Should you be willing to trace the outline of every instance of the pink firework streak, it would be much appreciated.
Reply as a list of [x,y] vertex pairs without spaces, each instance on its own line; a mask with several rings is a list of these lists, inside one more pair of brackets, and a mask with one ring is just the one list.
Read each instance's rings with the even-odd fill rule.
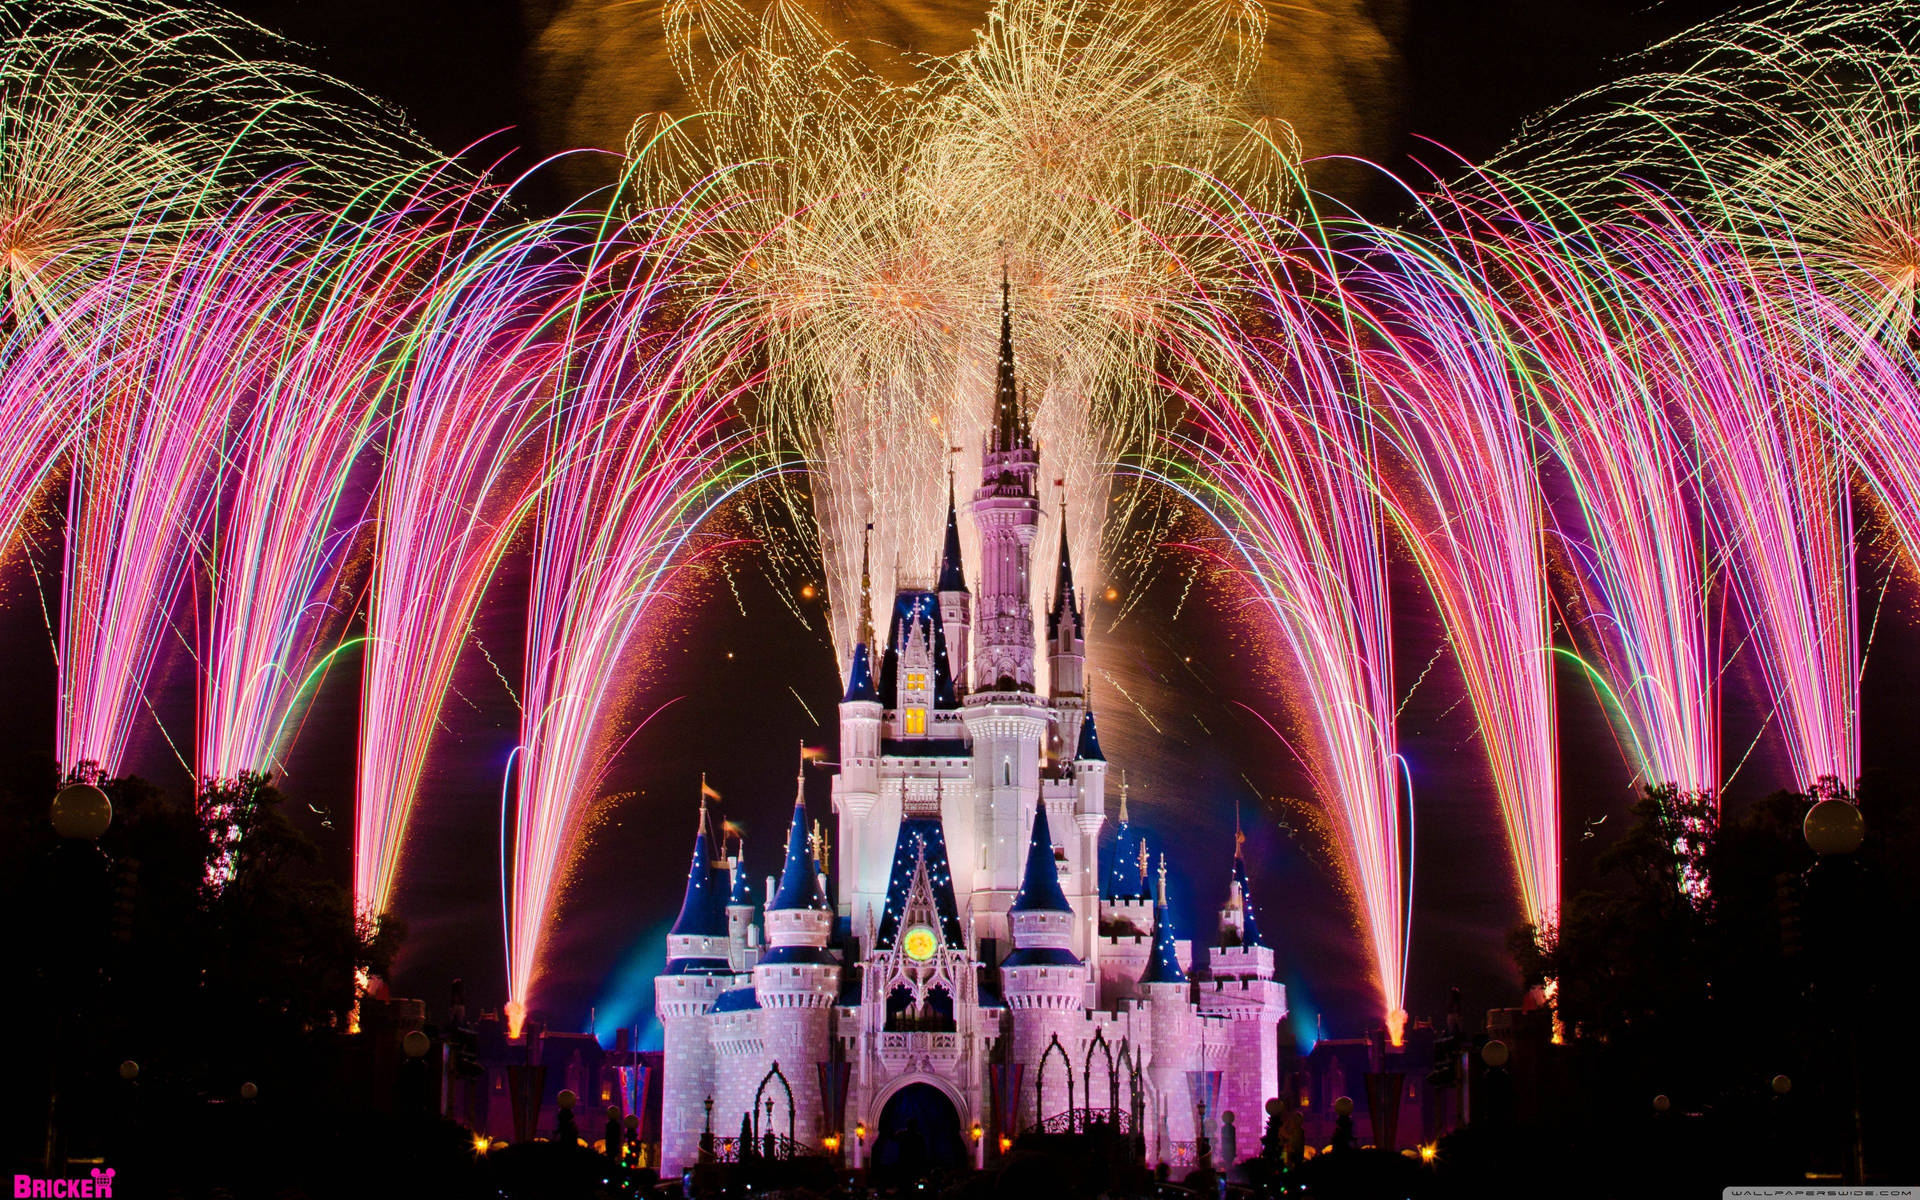
[[1503,284],[1520,342],[1539,380],[1538,428],[1570,484],[1579,515],[1560,529],[1586,602],[1586,640],[1595,650],[1642,781],[1716,799],[1721,785],[1719,674],[1707,565],[1712,552],[1697,490],[1699,467],[1690,436],[1648,375],[1646,361],[1652,336],[1639,280],[1621,271],[1608,229],[1588,229],[1565,235],[1516,212],[1481,214],[1464,205],[1455,210],[1487,253],[1489,270]]
[[1541,529],[1542,507],[1529,434],[1522,418],[1524,371],[1517,369],[1509,322],[1490,299],[1494,292],[1445,238],[1429,242],[1377,230],[1378,248],[1351,271],[1350,294],[1362,294],[1372,328],[1364,360],[1379,420],[1386,506],[1403,532],[1444,620],[1477,719],[1509,837],[1526,919],[1542,927],[1556,921],[1560,892],[1559,783],[1551,647]]
[[1665,214],[1620,240],[1643,284],[1650,331],[1659,339],[1648,374],[1692,429],[1702,460],[1708,511],[1731,574],[1800,787],[1831,779],[1850,790],[1859,776],[1858,682],[1860,662],[1855,607],[1855,570],[1851,503],[1836,402],[1858,350],[1835,344],[1793,299],[1804,292],[1790,264],[1757,264],[1680,218]]
[[396,368],[404,379],[386,446],[364,656],[356,806],[355,897],[361,917],[373,921],[390,908],[416,796],[443,704],[471,622],[511,538],[537,494],[542,405],[565,342],[546,326],[570,276],[552,263],[548,228],[536,225],[489,238],[471,237],[443,265]]
[[[1198,304],[1188,311],[1196,327],[1171,342],[1175,354],[1189,359],[1191,386],[1183,387],[1191,433],[1175,437],[1162,475],[1214,517],[1244,562],[1246,576],[1290,648],[1305,694],[1297,707],[1317,728],[1317,752],[1308,764],[1318,793],[1331,811],[1366,929],[1387,1025],[1396,1046],[1402,1037],[1412,880],[1412,805],[1401,805],[1402,761],[1397,754],[1387,566],[1370,435],[1351,366],[1354,356],[1338,303],[1317,305],[1301,293],[1329,295],[1328,273],[1309,263],[1290,270],[1285,253],[1261,242],[1249,256],[1246,298],[1258,314],[1242,325],[1222,306]],[[1181,354],[1184,345],[1206,346],[1198,358]]]
[[[662,308],[674,269],[603,242],[586,274],[568,341],[575,349],[558,393],[551,431],[550,465],[536,526],[510,881],[504,896],[510,1028],[524,1020],[565,866],[579,847],[581,825],[617,746],[608,732],[620,692],[635,682],[624,660],[698,523],[743,475],[734,460],[744,443],[724,430],[734,396],[711,381],[737,377],[733,362],[722,361],[696,377],[696,363],[711,361],[701,342],[720,336],[700,318],[671,323]],[[749,354],[752,339],[728,336],[726,359]]]
[[63,771],[86,765],[110,775],[119,773],[135,716],[174,609],[208,530],[227,432],[248,410],[265,383],[262,372],[288,296],[275,269],[298,256],[301,229],[258,209],[242,209],[172,249],[131,257],[104,285],[119,292],[114,313],[93,331],[93,355],[103,366],[89,375],[83,408],[93,414],[72,474],[59,638],[57,752]]
[[432,254],[441,237],[433,218],[431,195],[398,193],[373,216],[350,220],[309,214],[286,218],[301,234],[292,257],[271,267],[287,298],[273,337],[259,348],[264,359],[260,388],[229,455],[212,534],[214,578],[205,625],[196,767],[201,780],[227,780],[273,769],[288,740],[299,700],[336,649],[333,643],[352,610],[347,590],[350,555],[366,531],[368,487],[354,504],[352,476],[373,445],[394,350],[433,274]]

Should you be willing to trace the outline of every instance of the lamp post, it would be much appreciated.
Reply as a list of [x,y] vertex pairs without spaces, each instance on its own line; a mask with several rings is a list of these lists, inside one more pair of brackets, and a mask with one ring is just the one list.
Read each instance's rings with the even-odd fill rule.
[[1865,1171],[1856,1022],[1848,1007],[1861,1003],[1856,975],[1860,956],[1853,950],[1853,937],[1859,918],[1855,894],[1861,869],[1853,856],[1864,842],[1865,824],[1858,807],[1832,786],[1815,785],[1814,793],[1818,798],[1805,815],[1802,835],[1817,858],[1805,875],[1808,902],[1815,924],[1812,941],[1818,947],[1813,988],[1844,1054],[1849,1116],[1849,1144],[1845,1155],[1844,1181],[1849,1184],[1861,1184]]

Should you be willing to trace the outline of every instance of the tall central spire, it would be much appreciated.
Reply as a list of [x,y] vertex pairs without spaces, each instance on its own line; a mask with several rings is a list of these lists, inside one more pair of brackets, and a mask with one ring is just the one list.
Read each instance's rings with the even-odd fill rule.
[[1020,400],[1014,365],[1010,297],[1010,278],[1003,264],[1002,316],[996,375],[996,427],[992,449],[1002,452],[1028,447],[1032,438]]

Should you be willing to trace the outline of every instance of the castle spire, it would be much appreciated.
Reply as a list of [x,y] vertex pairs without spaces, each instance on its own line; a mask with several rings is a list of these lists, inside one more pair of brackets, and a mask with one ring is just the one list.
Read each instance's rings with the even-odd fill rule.
[[1256,908],[1251,895],[1250,883],[1244,855],[1245,836],[1241,828],[1238,800],[1236,798],[1236,816],[1233,853],[1229,889],[1229,901],[1230,911],[1237,900],[1240,945],[1264,946],[1257,920]]
[[1169,918],[1166,894],[1167,869],[1164,853],[1159,860],[1159,884],[1154,910],[1154,941],[1145,970],[1140,979],[1141,984],[1166,983],[1186,983],[1186,974],[1179,962],[1173,927]]
[[1127,774],[1123,768],[1121,775],[1121,793],[1118,818],[1120,824],[1125,825],[1129,823],[1128,797],[1129,798]]
[[825,907],[813,866],[804,796],[804,759],[790,826],[786,855],[780,883],[769,910],[817,909]]
[[871,649],[873,645],[874,633],[872,618],[872,589],[870,563],[872,524],[870,519],[866,524],[863,534],[860,609],[859,642]]
[[1012,334],[1010,299],[1010,279],[1007,267],[1003,262],[1003,290],[1002,317],[996,373],[996,428],[992,449],[1002,452],[1028,447],[1030,434],[1016,381]]
[[1060,528],[1059,549],[1050,618],[1050,636],[1057,636],[1063,620],[1070,616],[1075,620],[1075,634],[1081,634],[1079,608],[1076,600],[1068,534],[1067,501],[1063,491],[1060,503]]
[[721,898],[724,893],[715,884],[708,839],[708,813],[703,782],[697,829],[682,907],[670,931],[670,935],[686,937],[726,937],[727,929]]
[[1070,912],[1071,908],[1061,888],[1045,803],[1036,804],[1026,863],[1021,886],[1008,910],[1012,913],[1040,911]]
[[957,526],[957,512],[952,464],[949,459],[949,500],[943,548],[938,571],[937,591],[941,593],[965,593],[967,589],[963,566],[961,544]]
[[860,608],[857,641],[854,647],[846,692],[842,702],[876,702],[880,699],[873,673],[873,646],[872,599],[870,565],[870,549],[872,524],[869,520],[863,538]]

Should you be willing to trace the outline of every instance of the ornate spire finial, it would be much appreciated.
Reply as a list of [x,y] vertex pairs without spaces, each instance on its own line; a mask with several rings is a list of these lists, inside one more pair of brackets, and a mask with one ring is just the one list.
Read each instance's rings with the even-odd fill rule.
[[1145,838],[1143,837],[1138,846],[1137,864],[1143,888],[1149,877],[1151,858]]
[[1121,775],[1121,793],[1119,811],[1119,823],[1124,824],[1129,822],[1128,807],[1129,790],[1126,771],[1122,768]]
[[1240,798],[1236,795],[1235,802],[1234,854],[1236,859],[1241,857],[1246,839],[1241,826],[1241,805]]
[[1166,887],[1167,871],[1166,857],[1163,852],[1159,857],[1158,872],[1158,903],[1164,906],[1167,901],[1167,891]]

